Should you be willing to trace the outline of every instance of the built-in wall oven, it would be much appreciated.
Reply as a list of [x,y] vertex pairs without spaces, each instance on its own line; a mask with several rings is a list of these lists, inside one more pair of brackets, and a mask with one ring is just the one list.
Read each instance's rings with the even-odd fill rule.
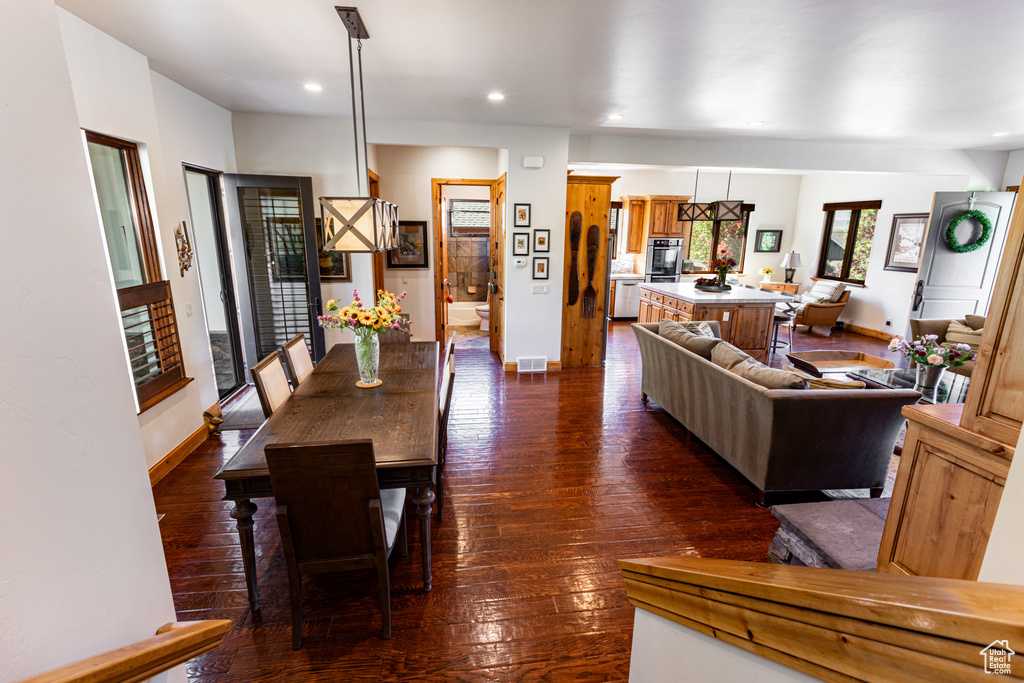
[[678,282],[681,271],[683,258],[683,239],[650,239],[648,243],[645,277],[646,282]]

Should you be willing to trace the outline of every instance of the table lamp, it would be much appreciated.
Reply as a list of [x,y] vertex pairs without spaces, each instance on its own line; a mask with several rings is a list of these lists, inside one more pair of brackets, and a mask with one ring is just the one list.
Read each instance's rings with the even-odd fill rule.
[[785,269],[785,283],[792,283],[796,269],[802,266],[801,258],[800,254],[794,251],[792,251],[785,254],[781,267]]

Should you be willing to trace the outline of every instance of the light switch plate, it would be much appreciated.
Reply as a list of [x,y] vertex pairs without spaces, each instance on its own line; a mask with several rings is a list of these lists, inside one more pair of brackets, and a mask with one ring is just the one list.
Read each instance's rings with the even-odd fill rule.
[[186,317],[191,317],[193,314],[192,310],[192,306],[190,302],[189,302],[185,304],[186,313]]
[[546,294],[549,292],[548,285],[544,284],[532,284],[532,293],[537,294]]

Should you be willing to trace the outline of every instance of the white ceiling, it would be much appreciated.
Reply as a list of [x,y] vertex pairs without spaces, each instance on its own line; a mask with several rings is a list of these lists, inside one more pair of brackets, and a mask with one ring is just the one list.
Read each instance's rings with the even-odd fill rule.
[[[1024,31],[1024,3],[1019,0],[502,0],[364,0],[358,6],[371,37],[363,45],[368,118],[570,127],[572,132],[695,137],[755,137],[944,148],[1024,149],[1024,66],[1019,47]],[[149,57],[153,69],[231,111],[345,116],[350,110],[346,32],[331,2],[308,0],[57,0],[57,4]],[[320,94],[304,90],[306,81],[323,85]],[[507,97],[492,103],[485,96],[496,89]],[[621,121],[608,121],[610,113],[623,113]]]

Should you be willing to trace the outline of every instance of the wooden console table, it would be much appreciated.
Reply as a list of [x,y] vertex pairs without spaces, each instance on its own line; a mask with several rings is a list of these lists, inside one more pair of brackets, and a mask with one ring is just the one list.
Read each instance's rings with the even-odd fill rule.
[[775,305],[791,298],[772,292],[735,286],[729,292],[706,292],[698,290],[690,283],[641,284],[639,322],[659,322],[665,318],[677,321],[694,321],[715,320],[719,321],[722,339],[731,343],[761,362],[766,362],[770,346]]

